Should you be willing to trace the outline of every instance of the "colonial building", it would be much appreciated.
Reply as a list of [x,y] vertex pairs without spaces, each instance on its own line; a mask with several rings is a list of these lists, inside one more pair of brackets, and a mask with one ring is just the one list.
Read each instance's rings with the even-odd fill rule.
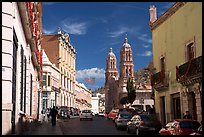
[[93,96],[93,95],[92,93],[91,101],[91,105],[92,105],[91,109],[94,114],[98,114],[99,112],[99,97],[97,96]]
[[202,121],[202,105],[201,101],[202,97],[202,2],[176,2],[162,15],[157,19],[155,6],[150,6],[150,21],[149,25],[152,32],[152,44],[153,60],[153,64],[156,69],[156,73],[152,77],[152,85],[155,91],[155,104],[156,112],[163,124],[164,124],[174,119],[183,117],[183,113],[188,109],[195,120]]
[[19,123],[22,124],[22,118],[21,114],[25,115],[28,118],[37,120],[39,117],[40,103],[40,97],[42,89],[42,69],[41,46],[42,18],[42,2],[3,2],[2,5],[2,86],[2,134],[19,134],[21,126],[19,126]]
[[128,42],[128,38],[126,37],[121,49],[120,54],[120,77],[118,77],[118,73],[116,65],[117,62],[115,54],[112,52],[112,48],[111,47],[108,56],[106,60],[106,67],[105,78],[106,76],[105,85],[105,108],[106,112],[112,111],[110,110],[113,108],[115,108],[122,107],[120,103],[120,99],[126,96],[127,96],[127,89],[126,91],[127,82],[128,78],[131,78],[133,81],[134,83],[134,66],[132,56],[132,50],[130,45]]
[[54,106],[60,106],[60,96],[59,92],[60,80],[60,70],[53,64],[49,61],[49,59],[44,51],[45,50],[42,50],[43,56],[42,54],[43,66],[43,82],[42,99],[42,109],[51,108]]
[[71,45],[70,38],[68,34],[64,34],[59,28],[58,33],[58,34],[47,35],[43,35],[42,42],[42,48],[43,48],[51,63],[55,65],[60,71],[60,84],[59,89],[60,95],[59,93],[60,98],[58,104],[58,105],[63,106],[73,107],[74,103],[74,87],[76,75],[76,68],[75,64],[76,60],[76,53],[75,48]]
[[80,110],[87,109],[91,109],[92,105],[91,104],[91,100],[92,94],[91,90],[87,89],[84,84],[80,83],[79,84],[76,80],[75,87],[75,104],[74,108],[76,108]]
[[133,107],[136,107],[145,111],[149,111],[147,110],[151,107],[152,109],[154,106],[154,100],[153,95],[152,88],[150,80],[150,77],[153,70],[151,62],[147,67],[140,70],[136,72],[135,73],[135,82],[136,96],[135,100],[132,104]]

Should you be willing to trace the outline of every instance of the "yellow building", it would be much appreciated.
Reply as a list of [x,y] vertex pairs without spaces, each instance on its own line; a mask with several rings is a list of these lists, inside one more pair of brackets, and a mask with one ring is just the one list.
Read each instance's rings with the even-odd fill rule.
[[202,94],[202,2],[176,2],[162,15],[157,19],[156,10],[156,6],[150,6],[150,21],[149,25],[152,32],[152,44],[153,60],[153,64],[156,69],[156,73],[152,77],[152,83],[155,93],[155,106],[156,112],[161,120],[163,124],[164,124],[176,118],[182,118],[185,111],[189,110],[193,118],[199,121],[203,120],[202,119],[202,106],[201,102]]

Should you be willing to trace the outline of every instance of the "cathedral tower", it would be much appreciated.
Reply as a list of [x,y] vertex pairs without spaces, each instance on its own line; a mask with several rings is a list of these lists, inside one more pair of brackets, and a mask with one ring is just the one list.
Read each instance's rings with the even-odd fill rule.
[[106,67],[105,78],[106,76],[105,83],[105,108],[107,112],[111,111],[111,109],[117,107],[118,97],[117,86],[118,88],[117,80],[118,82],[118,73],[116,65],[116,57],[114,53],[112,52],[112,48],[110,48],[110,50],[106,60]]
[[117,62],[115,54],[112,52],[112,48],[110,48],[108,56],[106,60],[106,70],[105,74],[106,78],[106,82],[108,82],[110,78],[115,77],[116,81],[118,78],[118,73],[116,65],[116,60]]
[[132,56],[132,50],[130,44],[128,43],[128,39],[126,34],[125,40],[122,46],[120,53],[120,72],[119,85],[119,89],[118,89],[120,93],[118,94],[120,94],[119,101],[122,97],[127,96],[127,89],[126,91],[127,82],[128,78],[131,78],[133,80],[133,84],[135,80],[134,79],[134,66]]

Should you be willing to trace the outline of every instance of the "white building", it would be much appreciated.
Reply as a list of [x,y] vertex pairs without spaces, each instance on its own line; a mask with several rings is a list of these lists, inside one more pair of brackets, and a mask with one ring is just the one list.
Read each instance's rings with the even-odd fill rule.
[[19,130],[20,117],[19,113],[24,113],[27,117],[31,117],[34,119],[38,119],[39,115],[40,103],[39,99],[41,90],[41,76],[42,68],[41,70],[40,46],[40,42],[42,26],[42,3],[36,2],[2,2],[2,86],[2,135],[11,134],[16,134]]
[[92,96],[91,101],[92,108],[91,106],[92,113],[93,112],[95,113],[93,114],[98,114],[99,112],[99,98],[97,95],[96,97]]
[[147,111],[149,107],[153,107],[154,105],[154,100],[151,98],[152,94],[152,89],[150,85],[137,85],[136,92],[136,98],[134,102],[133,101],[132,106],[134,106],[145,111]]
[[53,64],[49,61],[49,59],[44,51],[45,50],[42,50],[43,70],[43,83],[42,100],[42,109],[51,108],[54,106],[59,106],[61,105],[60,102],[59,88],[60,84],[60,70]]

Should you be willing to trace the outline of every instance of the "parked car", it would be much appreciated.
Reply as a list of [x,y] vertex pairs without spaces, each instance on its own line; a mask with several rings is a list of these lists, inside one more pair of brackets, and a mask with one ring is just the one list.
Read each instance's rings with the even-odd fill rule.
[[127,133],[135,133],[136,135],[140,135],[145,133],[149,133],[150,132],[155,134],[159,134],[159,132],[162,127],[161,123],[156,116],[157,115],[151,114],[141,114],[139,115],[134,115],[131,119],[127,124]]
[[102,112],[99,112],[98,115],[100,117],[104,117],[106,115]]
[[113,109],[108,113],[107,117],[112,120],[114,121],[119,111],[119,109]]
[[114,122],[115,122],[115,125],[117,129],[122,128],[126,128],[127,126],[127,124],[132,117],[132,113],[131,113],[127,111],[120,111],[117,115]]
[[134,115],[138,115],[143,113],[144,111],[140,109],[136,108],[127,108],[126,110],[130,112]]
[[171,135],[171,133],[174,129],[173,128],[174,121],[171,121],[167,123],[159,132],[160,135]]
[[69,108],[65,106],[61,106],[60,108],[59,106],[58,113],[58,118],[66,119],[69,118],[70,120],[70,113]]
[[188,135],[196,131],[201,125],[198,121],[190,119],[175,119],[172,124],[171,127],[165,127],[163,128],[159,131],[160,135]]
[[202,124],[199,128],[189,135],[202,135]]
[[93,120],[93,118],[92,111],[87,109],[84,109],[86,110],[82,110],[80,113],[80,117],[79,115],[80,119],[80,121],[84,119],[88,119]]

